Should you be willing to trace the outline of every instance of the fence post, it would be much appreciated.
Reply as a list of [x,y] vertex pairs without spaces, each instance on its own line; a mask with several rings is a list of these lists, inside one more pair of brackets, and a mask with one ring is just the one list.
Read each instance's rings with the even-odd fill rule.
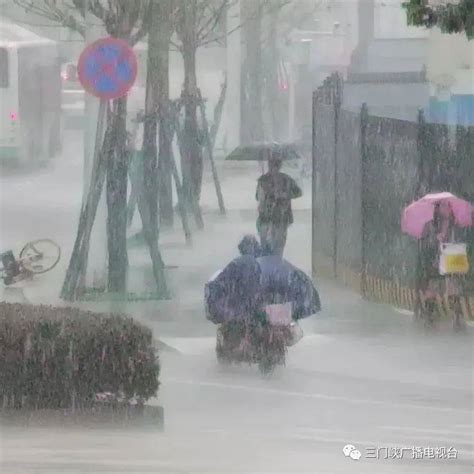
[[367,218],[368,207],[366,199],[365,190],[368,184],[367,141],[368,108],[366,103],[364,103],[361,108],[360,117],[360,135],[361,145],[360,149],[361,157],[361,193],[360,197],[361,201],[361,240],[361,292],[363,297],[367,298],[367,261],[366,257],[367,233]]
[[428,166],[426,153],[427,151],[426,143],[427,139],[427,134],[426,123],[424,115],[424,111],[420,109],[418,113],[417,132],[417,147],[418,169],[418,179],[415,198],[417,199],[423,196],[431,188],[431,177],[429,171],[428,171],[430,167]]
[[338,212],[339,204],[338,195],[339,191],[338,187],[338,152],[339,130],[339,121],[340,111],[342,104],[342,82],[338,73],[334,73],[331,79],[331,103],[334,108],[334,225],[334,231],[333,268],[334,278],[338,279]]
[[316,275],[316,268],[317,264],[315,256],[316,244],[316,236],[315,215],[317,203],[315,193],[316,195],[316,150],[315,152],[316,144],[316,126],[315,122],[316,114],[316,110],[319,94],[319,90],[314,90],[312,96],[312,147],[311,151],[312,157],[312,167],[311,190],[312,194],[311,215],[311,225],[312,229],[311,244],[311,255],[312,275],[313,279]]
[[[421,108],[418,113],[417,130],[417,145],[418,173],[415,199],[419,199],[431,189],[431,167],[428,162],[427,149],[427,130],[424,112]],[[415,316],[420,310],[422,305],[420,297],[420,282],[417,276],[420,274],[421,264],[421,253],[420,242],[417,246],[415,280],[415,295],[414,308]]]

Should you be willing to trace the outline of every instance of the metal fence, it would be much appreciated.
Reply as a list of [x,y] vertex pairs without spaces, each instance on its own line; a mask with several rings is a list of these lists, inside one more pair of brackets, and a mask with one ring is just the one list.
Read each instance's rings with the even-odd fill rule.
[[[417,242],[400,232],[401,210],[414,199],[428,192],[449,191],[474,202],[474,161],[471,155],[474,148],[474,127],[451,127],[444,125],[426,123],[421,112],[417,123],[388,118],[369,116],[370,111],[364,105],[358,114],[342,110],[343,81],[334,73],[313,95],[313,274],[336,278],[357,289],[369,298],[413,309],[417,297],[414,290],[418,250]],[[464,308],[470,318],[474,313],[474,298],[466,298]],[[472,230],[466,233],[472,257],[474,238]],[[472,273],[467,280],[472,285],[474,278]]]

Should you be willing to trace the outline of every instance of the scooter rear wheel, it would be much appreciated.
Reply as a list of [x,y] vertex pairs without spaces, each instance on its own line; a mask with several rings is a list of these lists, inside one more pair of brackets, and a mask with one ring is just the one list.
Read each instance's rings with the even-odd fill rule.
[[221,366],[226,366],[230,364],[230,359],[226,356],[224,346],[224,336],[223,332],[221,328],[217,328],[216,341],[216,349],[215,347],[217,363]]
[[265,339],[262,353],[261,354],[258,363],[259,370],[262,375],[266,377],[270,376],[274,371],[277,365],[285,365],[286,353],[286,341],[282,332],[273,332],[275,333],[268,332]]
[[272,375],[277,365],[275,361],[270,358],[264,357],[258,363],[258,367],[260,372],[263,377],[268,377]]

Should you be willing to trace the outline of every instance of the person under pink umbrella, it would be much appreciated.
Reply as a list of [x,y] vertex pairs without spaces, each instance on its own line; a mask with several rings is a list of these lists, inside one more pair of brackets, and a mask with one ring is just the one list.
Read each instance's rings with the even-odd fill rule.
[[418,239],[420,244],[418,271],[417,277],[419,294],[426,324],[432,324],[438,298],[447,295],[453,311],[453,322],[455,329],[460,329],[464,326],[464,322],[460,298],[463,292],[463,279],[461,275],[442,276],[439,271],[440,247],[442,243],[462,241],[461,229],[472,226],[473,220],[473,209],[470,203],[449,193],[429,194],[411,204],[404,210],[402,218],[402,231]]

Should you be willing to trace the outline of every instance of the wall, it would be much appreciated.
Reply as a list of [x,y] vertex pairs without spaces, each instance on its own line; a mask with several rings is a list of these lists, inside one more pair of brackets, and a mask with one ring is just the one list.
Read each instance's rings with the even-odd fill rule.
[[453,93],[474,93],[474,41],[469,41],[464,33],[458,34],[444,34],[436,28],[430,31],[427,61],[428,77],[434,83],[443,82],[443,78],[447,83],[450,76],[452,83]]
[[359,111],[362,104],[366,103],[370,108],[372,114],[381,117],[387,117],[404,120],[416,121],[419,110],[425,107],[429,102],[429,84],[426,82],[418,81],[406,82],[408,81],[399,82],[394,78],[391,80],[387,79],[383,82],[369,82],[368,80],[364,82],[347,82],[344,92],[344,108],[355,112]]
[[464,33],[450,35],[441,33],[439,29],[432,29],[430,33],[427,66],[428,77],[431,83],[431,99],[430,104],[427,108],[427,113],[431,120],[435,122],[466,125],[474,125],[474,41],[469,41]]
[[421,38],[425,38],[429,35],[426,29],[407,25],[406,14],[402,6],[403,0],[375,0],[374,5],[374,34],[375,38],[394,39]]

